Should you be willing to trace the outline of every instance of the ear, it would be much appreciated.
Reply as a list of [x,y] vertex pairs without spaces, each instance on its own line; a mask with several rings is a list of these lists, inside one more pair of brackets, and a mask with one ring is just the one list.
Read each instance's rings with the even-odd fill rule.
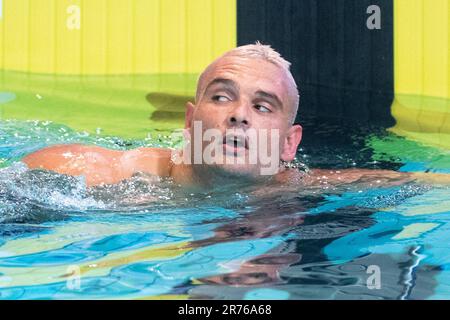
[[192,124],[193,115],[195,106],[193,103],[189,102],[186,103],[185,120],[185,129],[190,129]]
[[281,159],[284,161],[288,162],[294,160],[295,157],[297,152],[298,145],[299,145],[302,138],[302,128],[301,126],[296,124],[292,126],[289,130],[284,143],[283,149],[281,155]]

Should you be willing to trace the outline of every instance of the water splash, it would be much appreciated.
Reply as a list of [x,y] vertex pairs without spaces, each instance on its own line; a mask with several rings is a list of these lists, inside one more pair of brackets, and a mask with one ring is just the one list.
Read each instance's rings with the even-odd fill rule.
[[86,185],[83,178],[60,175],[53,172],[41,170],[28,170],[26,166],[22,163],[16,163],[6,168],[0,169],[0,223],[11,222],[38,222],[49,220],[61,219],[65,217],[66,212],[87,210],[90,208],[104,208],[105,204],[101,201],[96,200],[91,197],[86,197]]

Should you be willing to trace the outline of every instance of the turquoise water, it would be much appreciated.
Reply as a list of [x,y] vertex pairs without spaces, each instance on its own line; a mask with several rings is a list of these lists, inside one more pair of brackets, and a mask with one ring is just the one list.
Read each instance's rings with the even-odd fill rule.
[[[152,299],[156,298],[269,299],[450,299],[450,191],[447,187],[411,183],[394,187],[380,186],[371,188],[355,185],[340,189],[302,187],[255,203],[246,189],[184,195],[169,179],[150,184],[139,175],[119,185],[107,188],[87,189],[82,178],[67,177],[44,171],[28,170],[20,162],[20,157],[45,146],[60,143],[89,143],[116,149],[127,149],[139,146],[171,146],[166,137],[132,140],[80,132],[54,122],[0,120],[0,299]],[[305,140],[298,153],[299,161],[308,167],[346,168],[350,167],[383,168],[405,171],[447,170],[431,166],[435,159],[448,157],[448,152],[435,150],[421,161],[409,162],[396,158],[375,161],[366,138],[399,142],[403,139],[374,128],[354,129],[353,125],[316,124],[324,122],[312,118],[304,120]],[[373,268],[380,271],[379,289],[371,276]]]

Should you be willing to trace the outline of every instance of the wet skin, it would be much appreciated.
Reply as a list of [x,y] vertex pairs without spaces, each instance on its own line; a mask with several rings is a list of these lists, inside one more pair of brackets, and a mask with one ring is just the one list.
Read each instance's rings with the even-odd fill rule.
[[[400,185],[410,181],[419,181],[427,183],[450,183],[449,175],[438,175],[418,173],[402,173],[386,170],[353,169],[340,171],[315,169],[307,174],[294,169],[282,169],[274,176],[258,177],[260,163],[252,165],[186,165],[172,163],[172,150],[153,148],[140,148],[128,151],[109,150],[101,147],[74,144],[53,146],[34,152],[22,160],[31,169],[45,169],[68,175],[85,177],[87,185],[91,187],[118,183],[131,177],[136,173],[141,172],[152,176],[169,177],[187,189],[193,187],[208,191],[241,181],[253,183],[255,187],[250,191],[253,196],[246,205],[258,207],[251,214],[222,225],[214,230],[214,237],[189,243],[191,248],[208,246],[217,243],[282,235],[304,222],[305,216],[296,213],[309,208],[297,206],[286,208],[277,207],[283,195],[298,195],[299,188],[306,192],[332,186],[338,189],[350,185],[366,186],[381,185]],[[215,62],[209,67],[200,82],[195,104],[187,102],[185,130],[194,138],[193,121],[202,121],[203,130],[215,128],[224,134],[227,129],[276,129],[280,131],[279,146],[280,160],[288,162],[294,160],[302,135],[302,128],[298,125],[292,125],[292,119],[295,115],[295,84],[287,74],[268,61],[226,57]],[[231,285],[259,286],[269,283],[284,283],[279,274],[279,269],[301,261],[302,257],[299,253],[281,254],[271,253],[243,263],[239,269],[229,274],[209,277],[200,280],[205,283],[216,285],[224,284]],[[224,144],[224,153],[231,157],[228,146]]]
[[[188,187],[209,188],[242,180],[251,182],[270,181],[282,184],[289,183],[303,183],[311,185],[327,183],[336,185],[360,182],[369,184],[381,179],[389,179],[394,185],[416,180],[427,182],[448,184],[450,180],[449,175],[444,175],[413,173],[402,173],[385,170],[370,170],[356,169],[336,171],[315,169],[307,175],[296,170],[281,169],[275,176],[260,176],[261,164],[259,160],[256,164],[222,164],[206,165],[175,164],[172,160],[172,151],[168,149],[152,148],[142,148],[126,151],[109,150],[101,147],[73,144],[52,146],[37,151],[23,158],[23,162],[31,169],[43,169],[74,176],[84,176],[88,186],[114,184],[127,179],[138,172],[164,177],[170,177],[177,183]],[[257,131],[261,129],[278,130],[279,134],[278,144],[280,159],[288,162],[294,160],[302,135],[302,126],[292,124],[292,119],[295,118],[297,93],[292,76],[272,63],[258,59],[248,59],[232,56],[225,56],[212,63],[206,70],[199,82],[195,104],[188,102],[186,106],[185,129],[192,139],[196,138],[193,128],[194,121],[201,121],[203,130],[216,129],[225,134],[226,130],[235,129],[245,132],[250,129]],[[225,157],[237,157],[233,152],[233,147],[224,142],[223,148]],[[269,144],[269,153],[274,146]]]

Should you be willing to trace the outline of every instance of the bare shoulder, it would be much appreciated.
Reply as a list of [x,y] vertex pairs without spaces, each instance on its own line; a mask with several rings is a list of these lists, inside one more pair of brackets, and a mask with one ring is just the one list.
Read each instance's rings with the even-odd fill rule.
[[102,147],[77,144],[69,145],[56,145],[41,149],[23,158],[22,161],[31,169],[44,169],[75,176],[84,176],[88,185],[90,186],[102,184],[113,184],[129,178],[135,173],[142,172],[152,175],[163,176],[169,175],[171,164],[171,150],[159,148],[140,148],[126,151],[107,149]]
[[171,149],[166,148],[146,147],[144,148],[139,148],[134,150],[137,151],[137,152],[143,154],[157,157],[158,158],[170,158],[173,152]]
[[79,160],[81,156],[94,155],[107,158],[118,157],[121,155],[121,151],[111,150],[96,146],[91,146],[79,144],[64,144],[60,145],[55,145],[43,148],[28,155],[23,158],[22,161],[27,164],[29,168],[34,168],[53,169],[65,164],[70,160],[75,158]]
[[69,145],[63,144],[59,145],[56,145],[48,146],[33,152],[25,156],[22,160],[25,162],[31,162],[39,158],[44,156],[55,155],[61,155],[65,152],[77,152],[85,147],[84,145],[78,144],[71,144]]
[[144,172],[155,175],[162,176],[169,176],[171,171],[172,163],[171,159],[172,157],[172,150],[163,148],[140,148],[128,151],[122,156],[121,161],[124,166],[133,172]]

